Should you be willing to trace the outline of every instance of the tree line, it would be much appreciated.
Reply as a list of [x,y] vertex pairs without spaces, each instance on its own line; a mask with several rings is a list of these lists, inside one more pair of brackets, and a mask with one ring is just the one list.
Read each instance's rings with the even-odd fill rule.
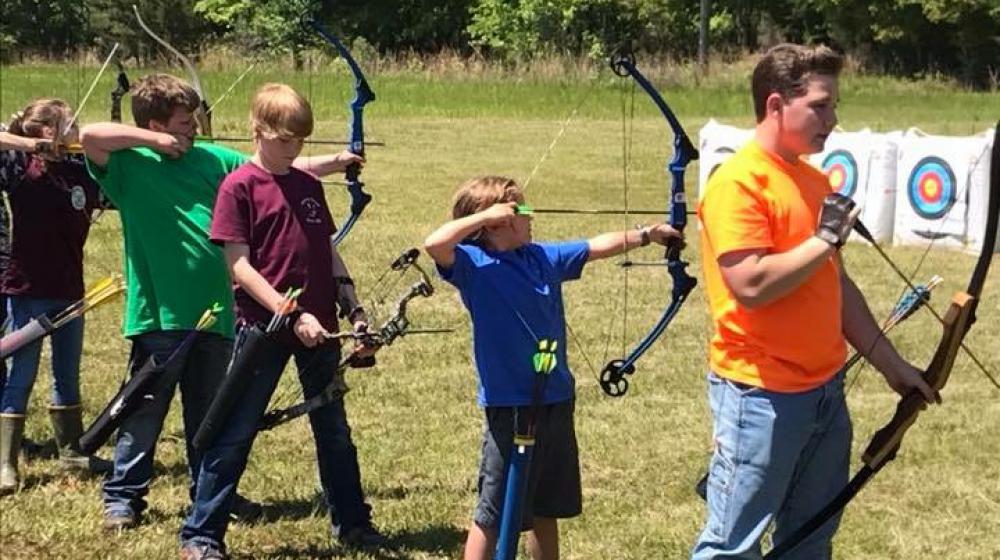
[[[316,17],[350,41],[360,38],[382,53],[414,52],[428,55],[447,50],[509,63],[528,62],[540,56],[557,55],[602,57],[621,47],[683,61],[696,57],[701,19],[699,0],[272,0],[263,3],[245,0],[5,0],[0,6],[0,58],[7,63],[37,56],[53,58],[69,57],[83,49],[106,48],[118,41],[127,55],[141,60],[158,52],[137,27],[130,6],[137,2],[146,22],[184,52],[204,52],[221,43],[236,43],[242,49],[296,57],[316,41],[300,22],[304,16]],[[854,58],[867,70],[902,76],[934,74],[948,75],[973,88],[996,88],[1000,82],[1000,0],[702,0],[708,3],[707,31],[709,51],[721,56],[738,55],[781,41],[829,44]]]

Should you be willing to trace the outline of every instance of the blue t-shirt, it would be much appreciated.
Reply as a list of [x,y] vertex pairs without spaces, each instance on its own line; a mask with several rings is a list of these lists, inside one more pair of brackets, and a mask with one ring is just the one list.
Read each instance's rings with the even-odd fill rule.
[[587,241],[548,244],[532,243],[512,251],[494,252],[473,245],[461,244],[456,247],[454,264],[450,269],[438,268],[442,277],[457,288],[472,320],[474,358],[479,378],[478,402],[483,406],[519,406],[532,404],[537,354],[546,353],[555,342],[555,366],[548,375],[542,402],[548,404],[571,400],[574,395],[574,380],[567,362],[566,328],[561,287],[562,282],[579,278],[590,253]]

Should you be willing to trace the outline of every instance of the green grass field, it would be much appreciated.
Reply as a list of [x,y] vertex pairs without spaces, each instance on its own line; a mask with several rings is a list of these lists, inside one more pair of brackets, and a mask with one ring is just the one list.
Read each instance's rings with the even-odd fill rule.
[[[425,71],[386,64],[368,71],[378,99],[367,111],[368,138],[388,145],[370,149],[364,179],[375,200],[341,249],[363,293],[401,250],[416,245],[448,215],[451,192],[467,177],[488,173],[526,178],[576,105],[580,110],[529,186],[528,201],[538,207],[613,208],[622,205],[622,95],[616,78],[602,71],[516,73],[454,67]],[[468,322],[453,289],[439,281],[437,296],[411,305],[415,327],[454,327],[455,333],[409,337],[380,352],[378,369],[350,373],[348,405],[376,523],[393,538],[399,549],[379,556],[352,553],[333,543],[319,500],[311,439],[304,419],[259,437],[240,489],[268,506],[266,522],[231,526],[227,544],[238,558],[457,558],[475,496],[481,416],[475,404],[475,376],[471,366]],[[563,557],[570,559],[685,558],[701,526],[705,507],[691,488],[706,466],[712,443],[705,391],[707,308],[700,287],[662,338],[642,360],[627,397],[605,398],[597,385],[595,368],[643,335],[669,300],[669,280],[661,268],[637,269],[625,275],[608,261],[593,264],[566,291],[568,319],[577,337],[570,356],[578,381],[577,427],[582,451],[584,515],[563,524]],[[1000,434],[1000,395],[966,357],[959,357],[942,406],[927,410],[908,434],[900,454],[848,507],[836,543],[838,558],[972,559],[1000,558]],[[99,481],[66,478],[49,458],[21,462],[25,489],[0,501],[0,558],[174,558],[177,552],[177,532],[189,500],[180,418],[175,402],[160,442],[147,524],[120,537],[102,535]],[[840,120],[845,129],[895,130],[916,126],[930,133],[962,135],[986,130],[1000,115],[1000,95],[968,92],[930,81],[907,82],[848,74],[843,80]],[[311,98],[317,118],[316,138],[345,138],[350,79],[337,64],[297,74],[281,68],[256,69],[215,111],[215,134],[245,134],[249,94],[262,82],[283,79]],[[749,66],[715,67],[716,75],[697,84],[688,68],[663,66],[651,74],[693,138],[709,117],[746,128],[753,121],[746,87]],[[671,136],[642,91],[637,93],[628,177],[631,208],[663,207]],[[88,420],[104,406],[124,376],[128,345],[120,336],[120,302],[88,315],[82,380]],[[7,115],[35,96],[61,96],[75,104],[97,69],[70,64],[3,67],[0,71],[0,115]],[[946,279],[932,306],[943,311],[952,292],[965,287],[975,259],[954,252],[890,249],[891,257],[921,280],[938,273]],[[855,424],[855,464],[871,433],[889,419],[897,398],[868,368],[848,395]],[[845,250],[846,263],[879,318],[886,316],[903,286],[872,249],[854,243]],[[966,341],[992,372],[1000,372],[1000,276],[994,264],[976,325]],[[122,264],[119,218],[109,213],[93,229],[86,256],[88,281],[119,271]],[[566,239],[627,227],[639,219],[539,216],[533,222],[537,239]],[[903,354],[921,367],[928,362],[941,331],[931,314],[921,312],[891,334]],[[51,380],[47,365],[41,372],[31,402],[27,435],[39,441],[52,437],[45,412]],[[82,123],[106,120],[113,75],[107,74],[82,113]],[[204,72],[210,101],[223,91],[242,68],[236,66]],[[332,184],[329,197],[336,218],[346,215],[347,196]],[[685,252],[695,275],[701,276],[697,243]],[[293,375],[286,375],[278,392],[290,399],[296,388]],[[689,167],[687,189],[695,196],[697,164]],[[623,324],[623,288],[627,279],[627,322]],[[652,247],[634,258],[657,258]]]

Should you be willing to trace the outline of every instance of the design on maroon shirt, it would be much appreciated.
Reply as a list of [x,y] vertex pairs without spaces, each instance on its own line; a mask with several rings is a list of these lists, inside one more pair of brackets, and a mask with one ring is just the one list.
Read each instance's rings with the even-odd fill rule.
[[11,208],[11,229],[15,234],[10,241],[10,253],[0,273],[0,289],[4,294],[59,299],[78,299],[83,293],[83,246],[89,233],[91,212],[99,205],[98,186],[87,174],[82,158],[70,158],[56,162],[47,162],[38,157],[16,152],[2,152],[0,156],[0,174]]
[[304,211],[303,219],[310,224],[322,224],[323,220],[321,215],[322,205],[318,201],[311,197],[306,197],[300,203]]
[[[337,330],[336,307],[336,285],[332,276],[332,255],[330,239],[335,231],[321,184],[312,176],[295,169],[285,175],[273,176],[251,162],[245,164],[226,177],[221,184],[213,210],[210,239],[217,244],[233,243],[249,245],[250,263],[276,290],[282,293],[290,287],[304,289],[298,300],[299,308],[314,314],[324,327],[332,331]],[[235,286],[235,302],[238,319],[252,323],[266,323],[272,314],[240,287]]]

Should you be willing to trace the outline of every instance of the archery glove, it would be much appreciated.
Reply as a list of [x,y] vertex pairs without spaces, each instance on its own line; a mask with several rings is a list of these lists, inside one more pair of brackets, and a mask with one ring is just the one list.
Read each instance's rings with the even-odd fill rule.
[[816,236],[838,249],[845,243],[860,213],[860,208],[856,208],[855,202],[848,197],[835,193],[827,195],[823,202],[818,225]]

